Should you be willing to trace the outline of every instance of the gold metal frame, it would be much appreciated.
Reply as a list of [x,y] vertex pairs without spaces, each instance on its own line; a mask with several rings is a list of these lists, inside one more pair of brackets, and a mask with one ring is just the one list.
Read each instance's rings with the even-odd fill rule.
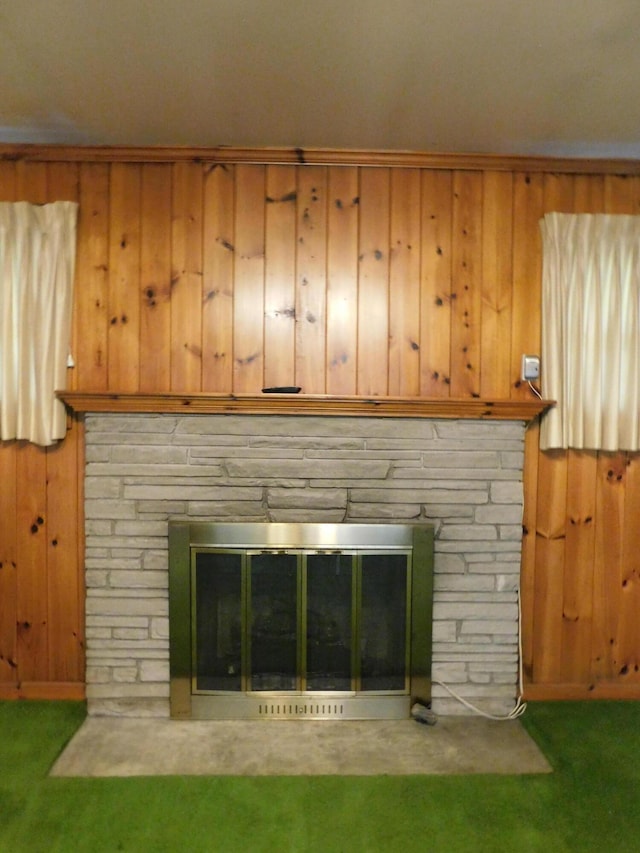
[[[232,524],[169,522],[170,695],[171,716],[179,718],[214,719],[280,719],[284,718],[341,719],[394,719],[407,717],[412,703],[417,699],[428,703],[431,693],[431,632],[433,585],[433,528],[429,525],[310,524],[248,523]],[[260,551],[293,551],[298,554],[298,602],[306,600],[307,556],[314,553],[346,553],[352,555],[352,691],[307,691],[303,672],[306,659],[306,608],[298,606],[297,691],[251,691],[248,681],[250,642],[248,629],[250,585],[249,559],[256,548]],[[191,617],[195,610],[194,568],[196,553],[209,550],[243,552],[241,585],[243,634],[247,639],[242,645],[242,692],[198,691],[192,673],[195,651]],[[366,554],[399,553],[407,554],[406,685],[401,691],[361,691],[359,652],[355,640],[359,631],[362,559]]]

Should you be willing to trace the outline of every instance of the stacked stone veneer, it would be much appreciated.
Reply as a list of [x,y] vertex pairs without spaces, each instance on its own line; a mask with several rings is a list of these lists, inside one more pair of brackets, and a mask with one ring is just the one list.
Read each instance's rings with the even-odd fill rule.
[[[86,581],[87,695],[90,714],[169,716],[168,569],[168,519],[223,521],[290,521],[386,523],[430,522],[436,527],[433,640],[433,677],[491,713],[509,711],[517,694],[518,654],[518,590],[522,528],[524,425],[520,422],[357,417],[201,415],[92,415],[86,416]],[[435,684],[433,708],[440,713],[467,713],[466,708]]]

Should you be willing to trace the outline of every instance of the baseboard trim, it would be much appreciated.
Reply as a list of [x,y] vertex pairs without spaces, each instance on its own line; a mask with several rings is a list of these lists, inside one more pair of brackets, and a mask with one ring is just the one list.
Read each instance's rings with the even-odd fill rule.
[[591,684],[528,684],[524,686],[523,697],[526,701],[595,700],[601,699],[612,700],[640,700],[640,682],[623,684],[615,682],[598,682]]
[[79,682],[30,682],[14,683],[2,682],[0,686],[0,700],[84,700],[86,696],[85,685]]

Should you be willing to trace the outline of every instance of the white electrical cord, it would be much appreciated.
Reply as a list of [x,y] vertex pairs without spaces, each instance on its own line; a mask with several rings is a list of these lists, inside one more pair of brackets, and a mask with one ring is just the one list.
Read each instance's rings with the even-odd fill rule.
[[531,381],[528,380],[528,384],[530,388],[537,397],[542,400],[542,395],[540,391],[533,385]]
[[505,715],[496,715],[483,711],[462,697],[448,685],[440,681],[434,680],[433,683],[443,688],[454,698],[460,702],[466,707],[479,715],[491,720],[504,721],[513,720],[518,718],[523,715],[526,710],[527,704],[522,700],[523,688],[523,665],[522,642],[522,620],[520,592],[518,588],[517,592],[518,614],[518,694],[515,705],[512,710]]

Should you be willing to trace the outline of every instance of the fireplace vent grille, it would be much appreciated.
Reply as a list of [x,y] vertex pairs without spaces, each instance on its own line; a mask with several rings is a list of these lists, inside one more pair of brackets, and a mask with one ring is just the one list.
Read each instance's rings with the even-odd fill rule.
[[336,718],[340,718],[344,717],[344,706],[341,704],[330,703],[322,704],[314,703],[292,704],[283,703],[283,704],[266,703],[258,705],[258,713],[260,717],[281,718],[298,718],[303,717],[321,719]]

